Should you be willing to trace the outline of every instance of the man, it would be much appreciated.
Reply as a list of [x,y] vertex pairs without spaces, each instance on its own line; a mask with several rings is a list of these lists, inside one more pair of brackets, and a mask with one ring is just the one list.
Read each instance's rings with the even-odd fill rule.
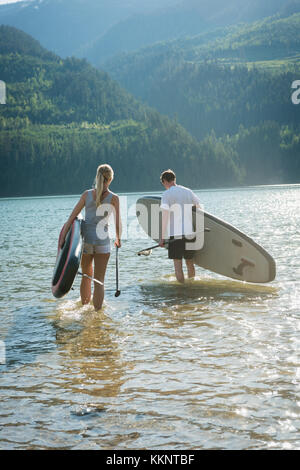
[[166,238],[169,238],[168,253],[169,259],[173,259],[176,278],[180,283],[184,283],[184,277],[182,260],[184,257],[186,264],[189,278],[195,277],[195,269],[193,260],[194,250],[190,248],[195,240],[195,233],[193,229],[192,206],[200,207],[200,202],[197,196],[188,188],[176,184],[176,174],[170,169],[163,172],[160,177],[161,182],[166,190],[163,195],[161,200],[162,220],[162,230],[160,242],[160,246],[164,246]]

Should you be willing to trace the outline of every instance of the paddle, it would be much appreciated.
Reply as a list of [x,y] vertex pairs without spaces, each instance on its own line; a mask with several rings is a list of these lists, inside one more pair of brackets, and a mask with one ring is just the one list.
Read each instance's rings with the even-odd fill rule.
[[104,284],[100,281],[92,277],[87,275],[88,274],[84,274],[78,271],[78,274],[82,276],[82,277],[86,277],[95,282],[96,283],[97,283],[103,286]]
[[[153,246],[140,251],[136,254],[139,256],[141,255],[148,256],[151,254],[153,248],[154,249],[160,247],[160,245],[158,244]],[[204,228],[204,232],[209,232],[212,231],[208,228]],[[171,243],[175,240],[170,240],[169,242],[165,242],[164,245],[168,245],[166,244]]]
[[[119,296],[121,292],[119,289],[119,277],[118,270],[119,272],[118,265],[118,247],[116,247],[116,284],[116,288],[115,297],[117,297]],[[78,271],[78,274],[82,276],[82,277],[86,277],[95,282],[103,286],[104,284],[100,281],[92,277],[82,273]]]
[[154,249],[160,247],[160,246],[158,243],[157,245],[147,248],[138,252],[137,255],[140,256],[140,255],[149,256],[151,253],[152,249]]
[[116,288],[115,297],[118,297],[120,294],[121,293],[119,289],[119,275],[118,258],[118,245],[116,248]]

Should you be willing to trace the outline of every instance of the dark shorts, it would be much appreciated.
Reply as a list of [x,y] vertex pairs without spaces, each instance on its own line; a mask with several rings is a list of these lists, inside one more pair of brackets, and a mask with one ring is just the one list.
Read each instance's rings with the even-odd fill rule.
[[191,239],[188,239],[184,237],[180,239],[174,239],[174,237],[170,237],[170,242],[168,248],[168,255],[169,259],[191,259],[193,258],[195,254],[195,250],[187,250],[186,247],[186,243],[190,243],[195,242],[195,238]]

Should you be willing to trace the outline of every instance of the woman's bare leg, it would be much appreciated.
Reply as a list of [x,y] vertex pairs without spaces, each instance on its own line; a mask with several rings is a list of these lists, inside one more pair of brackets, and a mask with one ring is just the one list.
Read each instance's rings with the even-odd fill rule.
[[[91,298],[91,280],[83,276],[81,281],[80,292],[82,304],[84,305],[89,303]],[[91,277],[93,276],[93,265],[92,263],[93,259],[93,255],[88,254],[84,254],[82,255],[81,264],[83,274],[86,274]]]
[[[106,254],[94,254],[94,278],[104,283],[105,274],[110,255],[110,253]],[[97,283],[94,283],[93,303],[95,310],[101,310],[104,298],[104,285],[102,286]]]

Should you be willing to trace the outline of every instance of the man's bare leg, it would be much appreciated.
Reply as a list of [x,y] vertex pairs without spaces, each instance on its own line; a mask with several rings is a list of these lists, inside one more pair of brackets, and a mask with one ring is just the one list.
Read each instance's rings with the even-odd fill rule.
[[190,279],[195,277],[195,270],[194,263],[192,259],[187,259],[185,260],[186,264],[188,273],[188,278],[190,278]]
[[184,283],[184,276],[182,264],[182,260],[174,259],[174,266],[176,278],[178,282],[183,283]]

